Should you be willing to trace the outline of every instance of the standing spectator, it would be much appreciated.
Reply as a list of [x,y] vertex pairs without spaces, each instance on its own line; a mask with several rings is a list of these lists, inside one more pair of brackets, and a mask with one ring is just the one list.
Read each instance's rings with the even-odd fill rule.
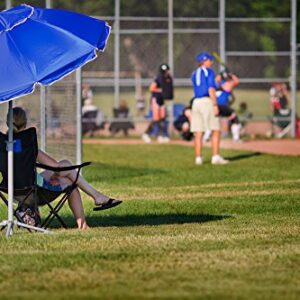
[[227,164],[229,160],[226,160],[219,155],[220,141],[220,122],[218,117],[219,111],[217,104],[216,93],[215,74],[211,67],[213,63],[214,56],[206,52],[203,52],[198,54],[196,58],[200,66],[192,73],[192,81],[194,93],[194,99],[192,107],[191,131],[194,132],[195,137],[194,141],[195,149],[195,163],[199,165],[203,164],[202,151],[202,134],[207,130],[212,130],[212,155],[211,164]]
[[166,64],[161,64],[159,68],[159,73],[155,80],[151,84],[149,89],[151,93],[151,102],[152,116],[152,120],[148,127],[146,131],[142,136],[143,140],[147,143],[151,142],[150,134],[157,137],[158,142],[168,142],[169,139],[166,128],[167,124],[166,119],[166,109],[164,103],[164,99],[173,99],[173,80],[171,75],[169,66]]

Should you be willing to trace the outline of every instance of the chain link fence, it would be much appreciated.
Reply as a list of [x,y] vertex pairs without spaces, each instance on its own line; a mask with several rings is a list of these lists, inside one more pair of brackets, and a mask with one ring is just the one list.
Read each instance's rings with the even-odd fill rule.
[[[28,121],[28,126],[33,126],[37,128],[39,144],[40,148],[59,160],[67,158],[74,163],[81,163],[81,133],[78,133],[78,123],[82,123],[78,117],[77,108],[78,80],[76,80],[76,73],[75,71],[49,87],[41,87],[38,85],[33,93],[13,101],[15,106],[20,106],[24,108],[27,113]],[[6,119],[8,108],[7,104],[0,105],[0,129],[3,133],[7,130]],[[28,5],[51,7],[51,1],[39,0],[41,1],[28,1]],[[24,1],[11,1],[0,2],[0,9],[8,8],[14,5],[22,4]],[[78,137],[80,134],[80,140]]]
[[[188,0],[185,6],[180,0],[164,0],[136,1],[115,0],[113,6],[111,1],[106,1],[100,16],[95,16],[108,22],[113,28],[106,50],[94,61],[83,68],[83,82],[90,85],[94,94],[93,101],[109,119],[113,116],[113,109],[118,107],[120,101],[126,101],[136,121],[145,120],[143,116],[147,113],[149,98],[148,86],[157,72],[158,66],[163,62],[169,63],[173,71],[175,86],[174,102],[188,104],[193,95],[190,80],[191,73],[197,66],[194,56],[201,51],[217,52],[230,70],[239,75],[241,84],[236,88],[234,108],[238,110],[241,103],[246,103],[253,116],[251,123],[258,123],[257,129],[264,132],[272,127],[269,120],[272,114],[270,107],[270,96],[269,91],[273,83],[282,82],[290,85],[291,107],[295,111],[300,109],[296,104],[296,71],[300,68],[295,58],[297,47],[295,36],[296,20],[292,6],[297,4],[295,0],[289,0],[285,10],[278,13],[274,3],[267,0],[262,1],[262,8],[268,4],[268,15],[262,10],[251,11],[251,6],[244,0],[238,6],[234,0],[212,0],[208,1]],[[40,6],[50,5],[55,8],[65,8],[65,1],[54,0],[50,1],[34,1],[28,0],[28,4]],[[74,10],[91,14],[82,3],[75,3]],[[216,72],[220,71],[221,65],[216,62],[214,66]],[[15,0],[10,3],[15,6],[23,1]],[[146,107],[143,112],[139,107],[143,101]]]
[[[34,93],[18,99],[14,101],[14,106],[20,106],[25,109],[28,119],[28,127],[33,126],[37,128],[40,149],[41,148],[54,157],[59,160],[67,158],[76,164],[76,148],[77,150],[76,137],[77,134],[76,129],[77,124],[76,115],[76,85],[75,74],[73,73],[57,82],[51,86],[46,88],[45,114],[42,113],[40,97],[41,99],[41,91],[38,85]],[[8,111],[8,105],[3,103],[0,107],[0,125],[1,123],[0,131],[5,132],[7,131],[6,120],[6,115]]]
[[[293,87],[296,78],[292,71],[295,41],[292,37],[292,27],[296,25],[292,17],[292,8],[293,0],[289,1],[291,6],[281,15],[272,14],[272,5],[268,17],[256,12],[258,15],[253,17],[253,12],[235,11],[230,10],[230,0],[203,1],[200,3],[192,0],[195,9],[186,11],[181,1],[177,0],[170,1],[164,0],[159,16],[139,15],[137,10],[130,12],[126,1],[115,1],[116,5],[120,4],[119,15],[99,17],[107,20],[113,28],[108,48],[99,61],[84,67],[83,80],[90,85],[95,92],[95,102],[104,112],[108,116],[112,116],[113,108],[118,106],[119,100],[126,100],[134,116],[138,115],[137,103],[141,98],[148,104],[149,95],[148,86],[157,72],[158,66],[163,62],[169,63],[173,68],[175,83],[175,97],[174,101],[187,104],[192,96],[190,77],[192,72],[197,66],[195,59],[196,54],[201,51],[218,52],[230,70],[238,75],[241,83],[235,92],[235,99],[234,108],[238,111],[241,103],[245,103],[253,116],[251,123],[256,122],[258,126],[254,130],[264,132],[272,128],[270,121],[272,113],[270,106],[270,96],[269,91],[273,83],[280,82],[290,85],[291,105],[296,110],[296,96]],[[222,66],[215,62],[214,71],[218,72]],[[153,5],[156,1],[147,1],[142,6]],[[167,11],[172,2],[172,15]],[[170,17],[172,25],[170,28]]]

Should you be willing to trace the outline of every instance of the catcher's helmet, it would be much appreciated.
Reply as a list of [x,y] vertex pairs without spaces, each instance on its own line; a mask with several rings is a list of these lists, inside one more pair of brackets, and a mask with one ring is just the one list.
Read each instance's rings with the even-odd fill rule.
[[220,73],[222,79],[225,80],[230,80],[232,77],[229,70],[227,69],[226,69],[221,72]]
[[168,64],[164,63],[159,66],[159,71],[163,73],[167,71],[168,70],[170,70],[170,68]]

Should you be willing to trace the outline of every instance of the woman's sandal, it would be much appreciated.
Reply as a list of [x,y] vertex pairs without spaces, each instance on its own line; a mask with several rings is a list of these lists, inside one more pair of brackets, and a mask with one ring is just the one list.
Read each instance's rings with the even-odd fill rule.
[[116,206],[122,203],[122,201],[120,200],[118,200],[111,198],[105,203],[100,205],[95,206],[93,209],[93,211],[96,211],[108,209]]

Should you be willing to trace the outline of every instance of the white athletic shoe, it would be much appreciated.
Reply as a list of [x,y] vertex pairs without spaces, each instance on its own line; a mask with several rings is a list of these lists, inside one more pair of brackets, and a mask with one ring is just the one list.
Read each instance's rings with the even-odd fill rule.
[[165,143],[169,143],[170,142],[170,138],[166,136],[164,137],[163,138],[163,142]]
[[149,135],[145,133],[145,134],[142,135],[142,138],[145,143],[151,143],[151,139]]
[[164,143],[164,137],[162,136],[158,136],[157,141],[159,143]]
[[199,156],[197,158],[196,156],[195,163],[197,165],[202,165],[203,163],[203,158]]
[[216,165],[224,165],[229,163],[230,162],[219,155],[214,155],[211,160],[211,164]]

